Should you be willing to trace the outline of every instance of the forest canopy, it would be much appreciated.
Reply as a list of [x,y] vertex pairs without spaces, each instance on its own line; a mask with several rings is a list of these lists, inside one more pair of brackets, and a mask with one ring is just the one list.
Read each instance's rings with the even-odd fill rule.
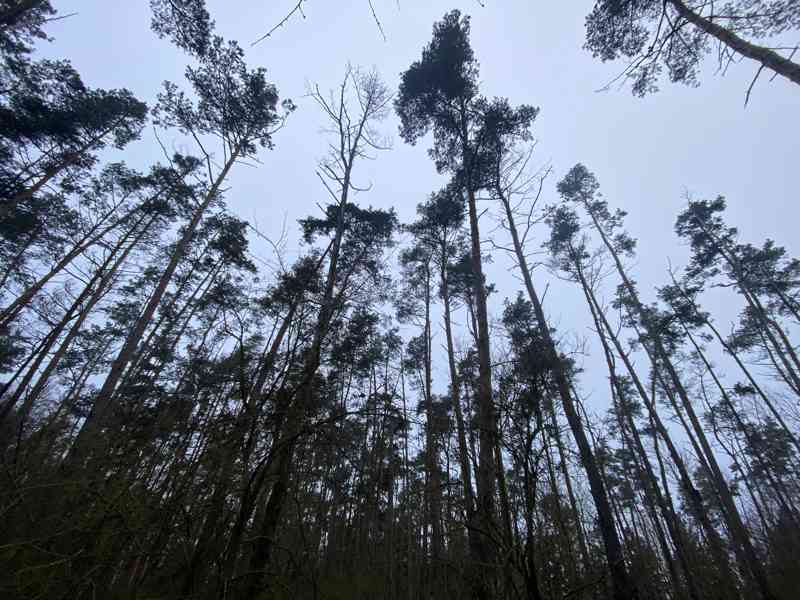
[[[117,64],[115,81],[131,78],[131,87],[97,86],[80,67],[86,57],[62,52],[55,35],[80,24],[58,0],[0,0],[0,596],[15,599],[413,599],[470,597],[476,600],[795,600],[800,581],[800,263],[782,229],[755,238],[728,179],[707,196],[688,193],[666,223],[653,188],[634,198],[614,197],[634,169],[625,162],[621,130],[601,141],[615,169],[596,169],[576,144],[566,165],[542,157],[549,107],[513,84],[528,73],[528,59],[485,35],[489,1],[443,12],[433,23],[415,24],[413,52],[402,51],[399,74],[366,66],[374,57],[349,57],[329,89],[308,75],[302,95],[280,77],[309,64],[298,53],[265,52],[274,64],[254,64],[252,54],[279,34],[303,40],[321,0],[289,1],[253,40],[228,37],[237,2],[140,0],[148,22],[132,36],[165,52],[164,65]],[[736,103],[742,120],[753,118],[752,93],[773,81],[797,105],[800,66],[790,41],[800,30],[800,4],[791,1],[599,0],[587,4],[577,25],[586,62],[612,64],[613,82],[630,85],[634,100],[607,84],[605,94],[582,96],[583,111],[610,100],[647,112],[653,91],[674,103],[701,90],[667,91],[664,82],[701,86],[732,69],[750,67]],[[368,0],[353,35],[376,35],[394,59],[390,9]],[[778,163],[777,148],[744,142],[725,151]],[[645,178],[674,160],[704,161],[686,143],[679,158],[664,145]],[[316,164],[295,161],[297,146],[314,147]],[[668,124],[689,140],[688,118]],[[183,77],[167,77],[169,60],[178,61]],[[783,124],[787,138],[797,141],[793,122]]]

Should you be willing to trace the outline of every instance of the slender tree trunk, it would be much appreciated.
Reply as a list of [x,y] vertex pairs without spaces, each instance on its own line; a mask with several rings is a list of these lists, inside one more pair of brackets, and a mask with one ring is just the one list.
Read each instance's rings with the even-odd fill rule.
[[[77,315],[77,320],[37,381],[26,397],[20,412],[20,423],[24,422],[45,384],[78,333],[88,315],[107,289],[108,285],[133,248],[140,242],[153,220],[143,229],[114,263],[114,257],[124,246],[130,236],[143,220],[144,215],[121,239],[112,250],[101,267],[96,272],[50,334],[50,341],[40,352],[36,360],[31,366],[16,391],[0,409],[0,422],[7,418],[13,408],[22,396],[49,352],[70,321]],[[88,304],[79,312],[80,306],[88,300]],[[110,270],[105,272],[110,266]]]
[[568,378],[564,370],[563,360],[558,355],[541,303],[534,287],[524,250],[521,243],[508,199],[503,194],[501,198],[505,211],[517,261],[518,268],[522,276],[529,299],[533,306],[540,334],[545,342],[551,363],[558,393],[569,425],[578,446],[581,461],[588,478],[591,492],[598,514],[598,519],[611,575],[615,599],[622,600],[638,598],[638,594],[630,579],[624,560],[623,550],[617,532],[607,490],[572,397]]
[[[25,359],[18,367],[12,377],[4,383],[0,389],[0,397],[1,399],[22,375],[33,361],[38,357],[42,349],[46,347],[51,342],[52,334],[50,332],[40,340],[28,354]],[[10,412],[11,406],[6,410],[5,404],[1,409],[6,417]]]
[[706,370],[711,377],[725,405],[733,417],[737,428],[743,435],[752,452],[761,464],[765,475],[773,488],[779,503],[791,518],[796,521],[797,517],[797,511],[793,504],[785,498],[780,488],[780,484],[776,481],[770,469],[770,465],[764,459],[759,451],[759,444],[752,434],[749,424],[744,421],[730,396],[717,375],[713,367],[700,346],[694,338],[687,326],[681,321],[682,328],[702,362]]
[[[490,346],[485,284],[482,267],[481,246],[476,200],[474,191],[468,188],[467,194],[471,241],[472,275],[474,279],[475,316],[477,324],[478,360],[478,387],[477,391],[479,442],[479,453],[477,478],[476,519],[483,541],[481,545],[481,563],[486,566],[493,564],[492,538],[495,534],[495,483],[497,478],[495,464],[494,450],[496,442],[496,418],[492,395]],[[475,590],[478,600],[486,600],[491,592],[493,576],[487,569],[484,575],[486,586]]]
[[25,242],[11,260],[8,267],[3,274],[2,278],[0,278],[0,291],[4,288],[9,278],[12,274],[18,274],[23,262],[23,257],[33,244],[41,227],[36,227],[28,236]]
[[[58,162],[49,168],[30,186],[15,195],[11,200],[12,203],[17,203],[31,198],[40,190],[63,171],[77,162],[88,152],[105,137],[111,133],[116,127],[125,120],[121,117],[77,148],[74,150],[66,152]],[[2,22],[2,16],[0,16],[0,22]]]
[[[177,287],[171,303],[161,307],[159,317],[155,322],[147,335],[139,346],[138,352],[130,362],[129,366],[121,381],[122,385],[135,376],[142,373],[146,361],[154,356],[153,345],[157,335],[162,340],[166,339],[186,311],[195,306],[195,301],[199,293],[208,282],[213,279],[223,266],[222,259],[212,266],[177,313],[170,318],[169,313],[178,303],[185,289],[189,284],[195,272],[205,255],[201,253],[200,257],[193,261],[188,273]],[[166,321],[166,325],[161,329]]]
[[653,331],[647,314],[630,279],[614,247],[591,207],[587,205],[586,209],[614,262],[619,276],[634,306],[637,316],[649,334],[656,354],[666,370],[688,416],[700,447],[698,456],[704,456],[711,480],[714,484],[722,505],[727,524],[742,564],[747,566],[755,583],[765,600],[774,600],[775,596],[772,592],[762,563],[759,558],[733,499],[730,489],[723,475],[700,422],[696,415],[686,390],[663,344],[657,331]]
[[686,552],[686,545],[682,535],[682,529],[677,517],[670,509],[665,501],[633,418],[629,407],[624,405],[624,393],[615,370],[613,356],[598,313],[602,311],[592,290],[584,275],[582,267],[573,254],[577,274],[593,319],[604,353],[614,394],[617,398],[620,433],[627,438],[626,432],[630,433],[635,451],[645,476],[644,486],[645,497],[652,512],[652,519],[663,555],[670,572],[672,584],[678,597],[684,595],[670,549],[665,539],[664,533],[655,510],[657,505],[666,523],[685,577],[689,597],[695,600],[700,599]]
[[453,338],[450,298],[444,269],[442,269],[442,279],[445,329],[450,379],[451,402],[456,418],[457,434],[459,450],[459,464],[467,521],[469,523],[474,512],[474,503],[471,479],[471,473],[464,418],[461,402],[461,388],[460,379],[457,371]]
[[72,261],[89,248],[99,242],[109,233],[122,224],[142,207],[140,206],[128,211],[100,230],[100,226],[113,214],[113,210],[105,214],[98,223],[94,226],[43,276],[27,288],[10,304],[0,312],[0,327],[7,325],[13,321],[16,317],[31,301],[38,292],[50,281],[67,267]]
[[431,526],[432,537],[433,587],[436,588],[443,555],[441,501],[441,484],[439,474],[438,448],[435,435],[435,419],[433,407],[431,342],[431,319],[430,315],[431,295],[431,280],[430,264],[425,266],[426,274],[424,297],[425,308],[424,339],[425,346],[424,385],[424,396],[426,415],[426,425],[425,429],[426,441],[426,463],[430,514],[428,515]]
[[800,84],[800,65],[785,58],[771,49],[748,42],[730,30],[715,23],[691,9],[681,0],[665,0],[673,6],[681,17],[741,55],[754,60],[767,68],[797,84]]
[[773,403],[762,389],[750,371],[741,359],[738,353],[725,340],[711,320],[702,313],[692,298],[684,293],[683,289],[672,275],[673,282],[680,291],[684,299],[691,303],[694,312],[710,330],[727,354],[731,356],[748,381],[777,422],[789,437],[800,455],[800,441],[794,433],[788,426],[782,416]]
[[[612,342],[618,355],[622,359],[627,371],[647,409],[648,413],[656,431],[666,443],[671,460],[678,471],[681,485],[688,499],[688,503],[691,514],[700,525],[710,543],[713,554],[728,580],[733,581],[733,575],[730,570],[726,552],[718,533],[709,519],[702,501],[701,495],[694,485],[687,467],[657,411],[655,400],[655,396],[650,397],[644,387],[635,369],[612,327],[608,321],[604,312],[599,311],[598,315],[608,337]],[[694,439],[687,424],[687,434],[695,445]]]
[[230,170],[240,154],[240,148],[236,147],[231,154],[200,205],[195,210],[191,220],[185,229],[172,254],[171,258],[145,308],[134,325],[113,362],[104,382],[96,397],[91,411],[73,447],[72,458],[77,460],[85,452],[87,440],[91,440],[106,420],[114,391],[136,350],[144,332],[156,311],[178,265],[184,256],[195,233],[206,211],[217,195]]
[[[461,402],[461,384],[456,365],[452,326],[450,294],[446,266],[441,267],[441,284],[449,371],[450,375],[450,383],[451,401],[456,418],[459,453],[459,464],[465,511],[465,518],[470,558],[474,562],[478,562],[483,555],[482,540],[477,530],[478,525],[475,519],[475,507],[473,491],[471,480],[471,470],[464,417]],[[469,578],[474,577],[471,573]]]
[[[747,304],[761,325],[760,331],[769,341],[785,369],[790,381],[790,386],[800,395],[800,361],[792,345],[782,328],[768,314],[756,293],[751,289],[743,272],[742,266],[734,250],[705,227],[702,222],[695,218],[695,222],[713,243],[714,248],[728,265],[733,275],[733,279]],[[776,334],[780,339],[776,338]]]
[[[541,433],[543,450],[551,493],[555,506],[555,518],[559,533],[567,550],[566,556],[569,562],[569,570],[574,584],[579,578],[579,571],[575,554],[575,549],[572,543],[573,532],[578,542],[578,550],[583,561],[588,566],[588,557],[586,553],[582,521],[575,505],[571,504],[574,521],[574,531],[570,529],[568,521],[564,513],[563,500],[560,492],[551,449],[552,442],[546,434],[545,422],[540,405],[537,405],[536,412],[537,426]],[[531,526],[536,525],[531,511]],[[554,416],[554,412],[550,411],[550,416]],[[537,401],[541,404],[542,398]],[[569,492],[571,493],[571,483]]]
[[576,527],[576,535],[582,559],[587,568],[591,563],[588,547],[587,536],[582,516],[572,482],[572,478],[569,471],[569,466],[567,458],[567,452],[562,439],[556,413],[555,406],[551,406],[549,413],[552,430],[552,434],[555,440],[559,458],[559,466],[563,477],[568,498]]
[[502,549],[502,564],[505,580],[505,586],[504,591],[506,596],[511,596],[514,589],[514,578],[512,570],[512,561],[515,553],[510,500],[507,486],[500,442],[499,433],[494,451],[495,455],[500,514]]
[[[322,346],[329,329],[338,296],[335,296],[340,253],[345,231],[345,216],[351,185],[351,173],[361,133],[357,136],[349,153],[343,158],[344,170],[334,238],[331,246],[328,269],[321,303],[312,341],[306,353],[299,383],[292,397],[288,399],[287,414],[281,434],[277,434],[274,442],[275,456],[275,479],[264,512],[264,517],[258,525],[259,532],[250,561],[249,574],[243,583],[243,598],[248,600],[256,597],[262,587],[265,572],[270,564],[278,522],[287,495],[297,439],[300,434],[307,407],[311,404],[314,392],[313,383],[321,361]],[[366,122],[367,116],[364,112],[361,123],[362,127]],[[339,294],[343,294],[346,284],[339,289]]]

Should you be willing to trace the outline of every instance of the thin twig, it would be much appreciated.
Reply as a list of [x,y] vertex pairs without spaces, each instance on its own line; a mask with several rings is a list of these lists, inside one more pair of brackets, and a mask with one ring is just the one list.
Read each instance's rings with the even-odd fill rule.
[[292,8],[286,16],[265,34],[252,43],[251,46],[254,46],[272,35],[276,30],[285,25],[295,13],[299,12],[304,20],[306,16],[302,9],[302,5],[305,0],[299,0],[294,8]]
[[751,93],[756,82],[761,73],[765,67],[763,63],[759,68],[753,79],[750,84],[747,90],[745,99],[744,106],[747,107],[750,97]]
[[373,2],[372,0],[368,0],[369,5],[372,15],[379,30],[385,42],[387,38],[381,23],[378,17],[374,8]]

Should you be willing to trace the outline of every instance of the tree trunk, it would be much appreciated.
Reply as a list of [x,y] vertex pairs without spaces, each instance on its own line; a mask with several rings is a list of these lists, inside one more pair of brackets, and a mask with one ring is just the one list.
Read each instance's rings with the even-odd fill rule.
[[471,242],[472,274],[474,278],[475,316],[477,323],[478,359],[478,388],[477,392],[479,439],[479,455],[477,476],[476,519],[482,538],[481,550],[483,554],[481,558],[484,574],[485,587],[475,590],[478,600],[486,600],[491,592],[493,576],[489,570],[493,560],[492,537],[496,534],[495,515],[495,491],[496,473],[494,451],[496,440],[496,419],[492,396],[491,377],[491,362],[486,293],[482,268],[481,245],[475,194],[473,190],[467,189]]
[[56,164],[47,169],[34,184],[15,195],[11,200],[12,203],[17,203],[29,199],[40,190],[65,169],[79,161],[83,155],[89,151],[106,136],[112,132],[115,128],[124,121],[124,117],[121,117],[77,148],[75,150],[66,152]]
[[692,10],[681,0],[667,0],[676,10],[681,17],[741,55],[759,62],[763,66],[788,79],[796,84],[800,84],[800,64],[795,63],[768,48],[750,43],[728,29],[717,24]]
[[206,211],[217,195],[231,168],[239,156],[240,148],[236,147],[231,154],[200,205],[195,210],[191,220],[185,229],[172,254],[170,260],[148,302],[144,310],[129,333],[119,352],[114,360],[103,384],[96,397],[91,411],[73,447],[72,458],[79,460],[86,450],[85,446],[103,425],[107,417],[114,391],[136,350],[144,332],[156,311],[178,265],[182,259]]
[[424,387],[424,398],[426,414],[426,424],[425,428],[426,442],[426,463],[430,514],[428,515],[432,533],[433,587],[437,583],[443,547],[442,539],[441,502],[441,486],[439,472],[438,448],[435,436],[435,419],[433,407],[431,342],[431,328],[430,307],[431,301],[430,282],[431,276],[429,263],[425,268],[426,274],[424,297],[425,308],[424,339],[425,344]]
[[784,420],[781,414],[759,385],[748,368],[743,362],[736,351],[730,346],[720,333],[712,321],[702,314],[698,307],[692,298],[683,292],[683,288],[678,284],[673,275],[672,279],[674,284],[680,291],[684,299],[690,303],[694,312],[710,330],[727,354],[731,356],[750,384],[767,407],[772,415],[791,440],[800,455],[800,441]]
[[455,413],[459,451],[459,466],[465,509],[465,518],[470,557],[476,563],[483,554],[480,546],[482,542],[476,528],[473,488],[471,481],[471,470],[464,418],[461,403],[461,385],[456,366],[452,327],[450,294],[448,285],[446,266],[443,265],[441,271],[441,284],[449,371],[450,375],[450,382],[451,402]]
[[[259,535],[255,541],[247,576],[243,584],[243,598],[249,600],[255,598],[262,588],[265,573],[270,563],[277,527],[288,490],[297,439],[300,434],[306,410],[313,398],[313,383],[321,361],[322,346],[329,329],[334,309],[339,257],[345,231],[345,213],[348,202],[353,161],[358,142],[357,138],[345,164],[335,234],[331,249],[324,290],[313,338],[305,357],[299,384],[287,402],[287,414],[282,429],[282,435],[277,435],[274,442],[275,454],[275,481],[265,508],[263,518],[258,525]],[[362,118],[362,125],[366,118],[366,113]],[[339,289],[339,295],[345,290]]]
[[39,291],[54,277],[66,268],[72,261],[89,248],[100,241],[114,229],[122,224],[140,209],[140,205],[128,211],[98,232],[99,226],[113,214],[114,210],[107,212],[96,225],[91,228],[89,232],[85,234],[81,240],[73,246],[67,254],[63,257],[43,276],[26,289],[9,305],[0,312],[0,327],[7,325],[14,320],[21,310],[25,308]]
[[598,314],[602,311],[577,259],[573,257],[580,284],[584,292],[603,350],[611,380],[613,396],[617,398],[616,410],[619,416],[620,433],[625,437],[626,429],[632,439],[634,448],[645,476],[643,486],[648,504],[652,512],[652,519],[663,555],[670,571],[671,580],[678,597],[683,596],[672,555],[665,539],[664,533],[654,508],[657,505],[666,523],[685,577],[689,596],[694,600],[700,600],[686,552],[686,547],[678,517],[671,511],[664,498],[654,473],[648,456],[629,408],[624,405],[624,394],[615,371],[613,355]]
[[502,199],[519,269],[524,281],[526,290],[533,306],[540,334],[545,342],[551,363],[558,392],[569,425],[578,446],[581,461],[588,478],[591,492],[598,514],[598,519],[612,581],[615,600],[626,600],[638,598],[638,594],[630,579],[624,560],[623,550],[617,532],[609,499],[603,479],[572,398],[569,383],[562,360],[558,354],[538,296],[535,290],[508,199],[502,194]]
[[[104,263],[95,273],[93,277],[51,333],[52,340],[41,352],[35,363],[29,368],[28,372],[13,396],[0,409],[0,423],[4,420],[32,380],[47,354],[81,305],[88,299],[88,303],[78,314],[78,318],[26,397],[20,412],[20,418],[23,422],[42,391],[44,386],[77,335],[90,312],[105,293],[115,274],[127,258],[131,250],[139,243],[154,219],[152,219],[126,248],[107,273],[102,272],[108,268],[117,252],[123,247],[129,236],[143,220],[144,216],[123,236]],[[92,291],[94,284],[98,284],[96,290]]]
[[664,366],[688,416],[700,446],[698,455],[703,456],[711,479],[715,486],[722,505],[727,524],[742,564],[748,567],[754,581],[765,600],[774,600],[764,568],[758,557],[735,503],[729,487],[723,476],[715,456],[686,391],[668,354],[662,343],[658,332],[652,331],[647,314],[632,283],[628,277],[620,258],[591,207],[587,205],[586,209],[614,262],[619,276],[633,304],[638,317],[652,341],[656,354]]

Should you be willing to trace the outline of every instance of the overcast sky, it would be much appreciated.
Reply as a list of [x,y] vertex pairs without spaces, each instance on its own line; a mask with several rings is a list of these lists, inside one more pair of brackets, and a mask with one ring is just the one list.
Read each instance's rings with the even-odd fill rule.
[[[323,116],[313,102],[303,97],[310,81],[324,90],[338,86],[346,64],[376,68],[390,88],[396,90],[400,75],[430,39],[432,23],[456,7],[472,16],[472,44],[481,65],[481,92],[542,108],[534,127],[537,164],[551,163],[554,171],[545,188],[543,201],[556,202],[555,184],[575,162],[584,162],[596,175],[611,206],[628,210],[627,229],[640,241],[634,275],[651,300],[653,286],[665,283],[667,258],[682,266],[687,255],[674,236],[673,223],[688,193],[697,198],[726,195],[729,222],[740,228],[744,240],[759,243],[769,236],[797,255],[797,187],[800,92],[796,85],[762,75],[745,109],[745,92],[757,69],[749,60],[732,66],[724,76],[716,74],[713,58],[707,62],[701,86],[695,89],[663,83],[661,92],[643,99],[632,97],[628,88],[597,92],[621,71],[622,63],[601,64],[583,49],[584,18],[591,8],[591,1],[534,2],[525,0],[431,0],[373,0],[387,40],[375,25],[367,0],[306,0],[304,18],[297,15],[270,37],[251,48],[250,43],[272,28],[296,4],[296,0],[207,0],[219,34],[239,41],[246,50],[249,65],[265,67],[284,98],[292,98],[299,108],[275,139],[275,150],[262,152],[260,168],[239,167],[231,177],[227,202],[232,211],[271,235],[278,235],[285,218],[292,234],[291,253],[298,252],[296,219],[319,212],[315,204],[326,202],[326,194],[313,172],[326,147]],[[43,47],[43,55],[69,58],[91,87],[128,88],[151,106],[165,78],[182,84],[187,57],[150,33],[148,0],[53,0],[60,13],[78,13],[49,27],[55,41]],[[396,209],[401,221],[413,220],[415,205],[444,183],[426,155],[427,141],[410,148],[397,137],[397,119],[393,116],[383,125],[395,146],[372,163],[357,166],[356,181],[372,184],[372,190],[356,198],[362,204]],[[587,312],[577,290],[554,282],[545,301],[547,310],[559,327],[586,334]],[[499,287],[491,309],[498,317],[503,297],[513,297],[521,286],[507,271],[508,262],[496,253],[486,275]],[[143,139],[120,156],[133,165],[144,169],[161,155],[151,132],[145,132]],[[606,394],[600,370],[584,382],[601,404]],[[734,303],[708,307],[723,322],[736,316]],[[253,252],[266,257],[269,247],[253,240]],[[551,279],[543,270],[536,273],[541,288]],[[481,227],[487,232],[495,227],[487,214]],[[588,358],[585,365],[602,364]]]

